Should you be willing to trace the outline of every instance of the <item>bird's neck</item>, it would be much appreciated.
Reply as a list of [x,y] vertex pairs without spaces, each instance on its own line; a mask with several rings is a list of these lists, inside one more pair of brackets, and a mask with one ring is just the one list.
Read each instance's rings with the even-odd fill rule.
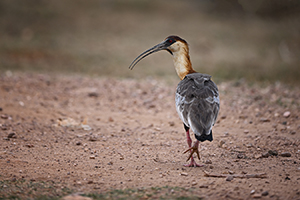
[[173,53],[173,59],[176,71],[180,79],[183,80],[186,75],[191,73],[195,73],[196,72],[192,67],[191,60],[190,62],[189,50],[188,46],[182,46],[178,51],[174,52]]

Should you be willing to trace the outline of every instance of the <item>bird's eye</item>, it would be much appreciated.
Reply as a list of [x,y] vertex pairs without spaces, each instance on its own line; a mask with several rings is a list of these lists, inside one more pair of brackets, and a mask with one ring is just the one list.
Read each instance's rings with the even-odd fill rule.
[[173,43],[173,40],[171,39],[168,40],[169,43]]

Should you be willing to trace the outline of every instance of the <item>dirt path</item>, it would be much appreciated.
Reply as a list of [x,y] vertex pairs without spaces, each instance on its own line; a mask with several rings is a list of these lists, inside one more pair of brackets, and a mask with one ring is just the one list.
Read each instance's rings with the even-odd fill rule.
[[[300,118],[300,89],[292,90],[280,84],[271,85],[266,87],[248,86],[242,82],[233,83],[229,82],[218,84],[220,92],[221,108],[218,120],[213,130],[215,141],[201,143],[201,162],[206,165],[201,168],[187,168],[183,166],[187,157],[183,152],[187,147],[183,126],[175,111],[174,98],[175,84],[168,85],[161,81],[151,79],[140,81],[132,80],[98,79],[83,77],[35,75],[21,74],[10,76],[0,76],[0,83],[0,197],[8,197],[14,195],[21,197],[35,197],[39,195],[61,196],[71,192],[99,193],[115,189],[138,188],[142,189],[162,187],[181,188],[185,190],[167,189],[170,195],[183,195],[200,197],[210,199],[250,199],[255,197],[265,199],[300,199]],[[231,181],[225,178],[205,177],[203,170],[216,174],[237,175],[267,173],[267,178],[235,178]]]

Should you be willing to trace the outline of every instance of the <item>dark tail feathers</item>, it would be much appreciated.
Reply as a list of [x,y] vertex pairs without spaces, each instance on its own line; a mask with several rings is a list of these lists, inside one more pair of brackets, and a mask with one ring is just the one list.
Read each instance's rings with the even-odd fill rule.
[[196,139],[202,142],[206,140],[211,141],[213,140],[212,131],[211,131],[209,135],[207,135],[204,133],[203,133],[199,136],[195,134]]

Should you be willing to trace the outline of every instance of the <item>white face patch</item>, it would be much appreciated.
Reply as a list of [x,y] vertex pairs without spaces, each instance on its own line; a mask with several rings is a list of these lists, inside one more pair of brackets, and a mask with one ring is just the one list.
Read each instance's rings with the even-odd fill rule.
[[183,46],[183,44],[179,41],[178,41],[174,43],[168,48],[174,53],[176,53],[176,52],[180,51],[181,46]]

